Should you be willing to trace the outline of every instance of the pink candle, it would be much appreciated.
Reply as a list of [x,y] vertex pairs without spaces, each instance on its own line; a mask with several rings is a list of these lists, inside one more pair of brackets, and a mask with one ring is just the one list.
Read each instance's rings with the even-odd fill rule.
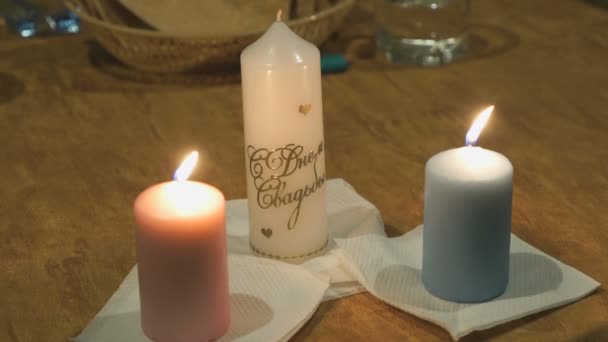
[[225,199],[220,191],[207,184],[187,180],[196,162],[198,154],[194,151],[175,173],[175,181],[154,185],[139,195],[134,204],[140,297],[142,327],[145,334],[154,341],[172,341],[181,342],[213,340],[223,335],[228,329],[230,320],[227,257],[225,226]]

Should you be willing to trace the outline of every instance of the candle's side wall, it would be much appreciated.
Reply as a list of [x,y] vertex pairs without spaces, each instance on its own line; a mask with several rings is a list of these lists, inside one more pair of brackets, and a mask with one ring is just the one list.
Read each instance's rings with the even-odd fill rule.
[[230,318],[226,233],[225,226],[225,202],[222,194],[214,188],[191,181],[187,186],[199,186],[207,192],[201,193],[201,197],[193,200],[202,201],[207,207],[200,215],[182,216],[178,211],[173,217],[169,217],[167,212],[159,217],[155,211],[163,204],[175,209],[175,204],[168,204],[166,188],[172,186],[176,182],[168,182],[149,188],[138,197],[134,205],[134,211],[136,223],[136,243],[142,324],[143,332],[153,340],[170,341],[212,340],[224,334],[228,329]]
[[[298,57],[277,63],[272,63],[262,55],[245,51],[241,57],[246,169],[250,227],[250,242],[257,251],[271,256],[285,258],[305,255],[318,250],[326,244],[328,235],[325,202],[325,148],[323,136],[323,115],[321,93],[320,57],[318,49],[310,44],[292,41],[284,43],[274,41],[269,49],[284,49],[293,48]],[[256,45],[256,49],[264,48]]]
[[[507,286],[509,273],[509,256],[511,229],[512,183],[512,167],[509,161],[488,169],[494,172],[478,180],[476,174],[470,175],[471,179],[463,179],[462,174],[454,178],[451,172],[455,168],[466,168],[471,165],[448,165],[445,158],[451,159],[452,164],[462,163],[463,159],[458,156],[459,149],[442,152],[440,158],[445,159],[438,163],[434,156],[427,164],[425,170],[424,218],[423,243],[423,258],[422,279],[425,286],[430,292],[444,299],[461,302],[477,302],[487,300],[501,294]],[[496,159],[496,163],[501,163],[502,159]],[[449,170],[443,169],[447,166]]]

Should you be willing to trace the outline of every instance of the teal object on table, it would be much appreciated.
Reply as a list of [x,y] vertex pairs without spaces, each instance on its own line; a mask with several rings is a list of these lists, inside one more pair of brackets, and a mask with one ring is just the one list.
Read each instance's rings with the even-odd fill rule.
[[343,54],[325,54],[321,56],[321,69],[322,73],[335,73],[344,72],[348,67],[348,62]]

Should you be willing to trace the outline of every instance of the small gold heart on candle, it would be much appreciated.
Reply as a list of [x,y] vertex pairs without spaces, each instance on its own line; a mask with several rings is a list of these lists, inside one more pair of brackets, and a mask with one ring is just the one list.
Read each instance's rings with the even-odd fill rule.
[[311,110],[311,104],[304,104],[299,106],[299,112],[305,115]]
[[271,237],[273,232],[272,229],[268,228],[261,228],[261,231],[263,235],[267,238],[270,238]]

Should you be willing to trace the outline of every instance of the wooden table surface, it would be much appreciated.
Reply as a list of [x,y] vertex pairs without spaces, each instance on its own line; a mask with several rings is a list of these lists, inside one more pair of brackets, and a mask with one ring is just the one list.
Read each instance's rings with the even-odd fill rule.
[[[391,235],[402,234],[422,222],[423,196],[423,169],[426,160],[437,152],[460,145],[475,114],[486,105],[495,104],[497,109],[482,137],[482,145],[508,155],[515,168],[512,232],[536,247],[604,283],[608,283],[608,107],[608,12],[582,1],[522,0],[486,0],[473,2],[473,31],[477,37],[476,49],[467,60],[440,68],[391,67],[369,56],[369,6],[362,5],[351,14],[349,22],[329,48],[346,50],[353,63],[349,72],[323,77],[327,171],[330,176],[344,178],[380,209]],[[166,180],[188,150],[201,149],[204,161],[196,176],[221,188],[229,200],[245,197],[241,91],[239,83],[211,86],[154,85],[117,79],[92,62],[98,52],[87,36],[42,38],[22,40],[2,35],[0,49],[0,341],[62,341],[79,333],[108,299],[135,263],[132,203],[137,194],[151,184]],[[443,329],[384,304],[367,293],[323,303],[308,324],[293,338],[297,341],[374,340],[448,341],[449,337]],[[608,340],[608,293],[602,288],[578,302],[467,336],[462,340],[595,341]]]

